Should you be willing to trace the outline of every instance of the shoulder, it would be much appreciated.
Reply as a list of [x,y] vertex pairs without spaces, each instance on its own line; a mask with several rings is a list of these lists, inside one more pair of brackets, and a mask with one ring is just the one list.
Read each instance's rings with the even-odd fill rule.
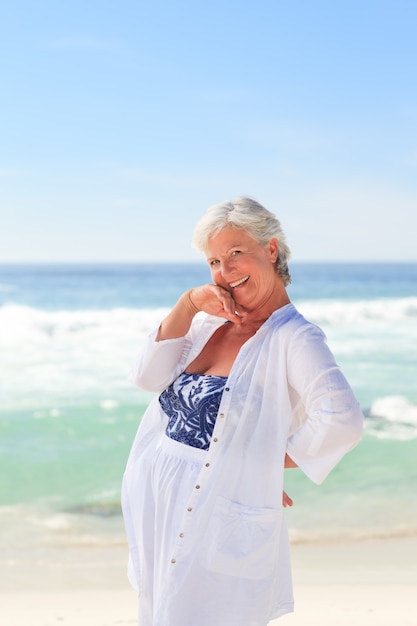
[[203,313],[198,313],[193,319],[188,335],[193,342],[197,337],[203,336],[208,337],[220,326],[226,322],[223,318],[217,317]]
[[265,329],[270,339],[271,345],[276,345],[277,349],[291,349],[297,346],[301,347],[307,344],[324,345],[327,341],[325,334],[321,328],[314,323],[306,319],[297,309],[292,303],[274,312],[265,325]]
[[291,303],[275,311],[270,317],[265,324],[265,326],[272,331],[279,331],[291,333],[302,331],[316,333],[323,333],[322,329],[314,323],[305,318],[292,303]]

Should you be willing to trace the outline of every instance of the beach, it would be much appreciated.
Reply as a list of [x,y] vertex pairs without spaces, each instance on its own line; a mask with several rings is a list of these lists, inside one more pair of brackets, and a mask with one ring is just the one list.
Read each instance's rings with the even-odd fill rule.
[[[109,626],[136,624],[137,601],[126,577],[127,546],[120,509],[120,487],[126,461],[138,426],[152,395],[129,384],[128,374],[139,347],[183,291],[208,279],[205,265],[152,265],[20,266],[0,267],[0,372],[0,446],[0,626]],[[417,626],[417,499],[413,496],[417,482],[417,393],[415,367],[417,360],[417,264],[295,264],[290,296],[304,316],[322,327],[338,361],[353,388],[366,417],[363,441],[337,465],[322,485],[315,485],[297,469],[286,472],[285,488],[296,504],[286,512],[292,551],[295,611],[274,622],[286,626]]]
[[[415,559],[417,552],[417,536],[359,541],[305,543],[292,545],[292,555],[296,611],[272,622],[276,626],[393,626],[417,626],[417,569]],[[52,548],[37,555],[23,554],[13,562],[1,563],[0,594],[0,623],[5,626],[111,626],[136,624],[136,596],[126,580],[126,546],[122,544],[114,546]]]

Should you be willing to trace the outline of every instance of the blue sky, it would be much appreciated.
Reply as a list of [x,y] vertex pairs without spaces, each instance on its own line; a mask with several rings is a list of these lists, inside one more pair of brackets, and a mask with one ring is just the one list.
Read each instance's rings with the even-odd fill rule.
[[417,260],[417,3],[413,0],[303,0],[213,1],[70,0],[14,0],[0,6],[0,262],[52,261],[155,261],[200,259],[190,243],[194,223],[211,204],[240,195],[250,195],[277,214],[285,230],[295,260],[367,261]]

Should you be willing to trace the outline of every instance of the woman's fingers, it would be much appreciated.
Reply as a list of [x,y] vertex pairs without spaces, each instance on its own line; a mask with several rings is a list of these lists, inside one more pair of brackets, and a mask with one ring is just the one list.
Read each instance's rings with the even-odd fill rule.
[[191,300],[198,309],[209,314],[225,318],[235,323],[241,323],[237,305],[234,300],[232,294],[224,288],[217,285],[209,284],[191,289]]
[[284,490],[282,496],[282,501],[283,507],[292,506],[293,506],[293,501]]
[[220,290],[219,293],[219,298],[222,304],[223,310],[223,317],[235,323],[241,323],[240,317],[237,309],[237,305],[232,296],[228,291],[220,287],[216,288]]

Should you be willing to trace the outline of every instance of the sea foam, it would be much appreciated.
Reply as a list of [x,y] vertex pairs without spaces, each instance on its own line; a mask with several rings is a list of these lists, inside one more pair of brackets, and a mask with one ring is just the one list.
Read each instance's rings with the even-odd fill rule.
[[[128,386],[127,379],[129,370],[145,338],[160,322],[168,312],[168,308],[119,308],[92,310],[62,310],[54,311],[14,304],[0,306],[0,366],[3,374],[0,378],[0,391],[2,398],[2,409],[33,407],[37,410],[59,408],[74,396],[91,398],[98,403],[106,399],[116,402],[120,401]],[[349,378],[362,395],[363,401],[369,404],[381,395],[382,389],[407,396],[406,386],[410,377],[409,368],[417,342],[417,298],[411,298],[364,301],[319,300],[295,303],[301,313],[324,329],[329,338],[330,346]],[[391,387],[387,387],[383,377],[389,367]],[[392,361],[395,357],[395,371]]]
[[301,301],[297,303],[297,306],[304,316],[318,323],[332,326],[342,324],[367,325],[377,322],[399,322],[404,321],[417,320],[417,298],[409,297],[410,298],[392,299],[388,298],[371,300],[336,300],[328,299]]
[[101,335],[132,336],[140,337],[149,332],[167,313],[167,309],[138,309],[118,308],[107,310],[71,310],[49,311],[21,305],[11,305],[0,307],[0,342],[6,345],[24,340],[30,340],[38,342],[65,339],[63,338],[70,336],[72,340],[75,336],[97,336]]
[[[138,337],[146,335],[168,312],[168,308],[115,308],[107,310],[68,310],[50,311],[22,305],[6,304],[0,308],[0,341],[7,344],[24,339],[41,340],[49,340],[66,336],[111,334],[119,336],[132,335]],[[296,306],[304,316],[316,323],[330,326],[344,324],[357,326],[378,322],[407,322],[417,320],[417,298],[410,297],[401,299],[357,300],[350,301],[338,300],[313,300],[296,302]]]
[[388,439],[402,441],[408,441],[417,438],[417,404],[415,404],[405,397],[400,395],[391,395],[378,398],[373,402],[367,414],[369,418],[366,424],[368,433],[380,439]]

